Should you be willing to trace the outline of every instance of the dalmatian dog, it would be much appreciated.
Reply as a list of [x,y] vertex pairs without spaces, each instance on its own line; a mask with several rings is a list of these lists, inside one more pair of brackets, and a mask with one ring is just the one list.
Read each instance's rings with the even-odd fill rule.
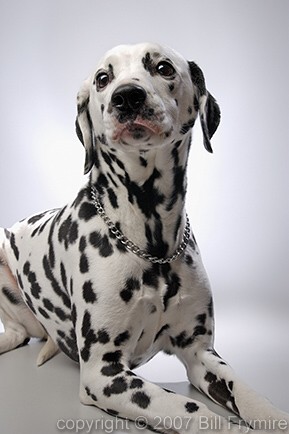
[[[214,321],[211,289],[185,209],[186,185],[186,170],[191,140],[191,130],[199,114],[206,149],[212,153],[210,140],[220,121],[220,111],[216,101],[206,88],[203,72],[194,62],[189,62],[173,50],[156,44],[118,46],[107,53],[100,62],[95,73],[85,81],[78,95],[76,130],[85,151],[85,173],[89,174],[89,181],[78,193],[73,202],[63,207],[32,216],[0,232],[0,315],[6,331],[0,335],[0,354],[26,343],[30,336],[47,339],[37,359],[38,366],[61,350],[80,365],[80,399],[83,404],[96,406],[111,414],[132,420],[142,417],[148,426],[163,432],[194,433],[202,432],[201,420],[212,421],[216,415],[202,403],[166,390],[137,376],[132,370],[149,360],[159,351],[176,355],[185,366],[190,383],[217,403],[228,408],[246,422],[248,426],[230,425],[226,419],[220,417],[220,433],[250,431],[256,420],[263,420],[262,432],[272,428],[272,421],[277,422],[273,431],[288,432],[289,417],[238,379],[232,369],[214,350]],[[163,422],[167,416],[181,418],[183,425],[168,429]]]

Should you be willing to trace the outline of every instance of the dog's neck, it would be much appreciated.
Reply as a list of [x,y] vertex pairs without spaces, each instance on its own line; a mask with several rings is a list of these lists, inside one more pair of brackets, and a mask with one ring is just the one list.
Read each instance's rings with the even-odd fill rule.
[[185,199],[187,182],[186,175],[186,170],[190,144],[190,133],[180,140],[175,141],[169,145],[143,152],[110,149],[105,145],[98,143],[95,161],[90,178],[90,183],[95,186],[104,209],[109,218],[121,228],[122,232],[141,248],[158,257],[165,257],[172,254],[179,245],[182,239],[185,223]]

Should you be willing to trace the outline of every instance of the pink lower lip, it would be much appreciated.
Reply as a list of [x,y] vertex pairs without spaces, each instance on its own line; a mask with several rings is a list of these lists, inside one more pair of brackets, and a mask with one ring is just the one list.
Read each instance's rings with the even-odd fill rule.
[[153,122],[145,120],[141,118],[137,117],[135,121],[134,120],[133,125],[142,126],[153,132],[154,134],[158,134],[160,133],[159,129],[160,128],[153,123]]
[[135,126],[138,127],[143,127],[148,130],[152,132],[154,134],[160,134],[160,128],[152,122],[148,120],[143,119],[139,117],[137,117],[133,122],[122,125],[118,128],[113,137],[113,140],[117,140],[120,138],[124,131],[128,131],[129,133],[130,128]]

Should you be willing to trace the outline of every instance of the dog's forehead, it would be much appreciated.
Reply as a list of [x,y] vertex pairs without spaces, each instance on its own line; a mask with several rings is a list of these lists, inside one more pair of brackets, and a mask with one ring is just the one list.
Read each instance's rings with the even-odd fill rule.
[[176,64],[185,66],[187,62],[181,55],[169,47],[163,46],[159,44],[147,43],[140,43],[142,44],[130,45],[120,45],[113,48],[106,53],[100,61],[97,68],[107,67],[108,65],[112,65],[117,67],[119,65],[128,65],[132,62],[138,63],[142,61],[145,56],[149,54],[152,59],[156,61],[163,59],[170,60]]

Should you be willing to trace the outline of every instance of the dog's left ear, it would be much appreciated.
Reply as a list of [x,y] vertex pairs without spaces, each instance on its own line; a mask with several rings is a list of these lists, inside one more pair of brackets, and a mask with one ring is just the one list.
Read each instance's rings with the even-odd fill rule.
[[83,145],[85,149],[85,159],[84,174],[87,174],[91,169],[94,163],[95,155],[94,140],[94,136],[92,123],[89,111],[89,82],[87,79],[84,83],[79,92],[77,96],[77,115],[75,124],[76,128],[76,132],[79,139]]
[[193,84],[196,86],[198,94],[197,97],[200,118],[204,141],[204,145],[207,151],[211,153],[213,152],[211,145],[210,140],[215,132],[220,122],[220,116],[221,114],[220,109],[214,97],[207,91],[205,83],[205,79],[202,71],[195,62],[188,62],[189,68],[190,73]]

